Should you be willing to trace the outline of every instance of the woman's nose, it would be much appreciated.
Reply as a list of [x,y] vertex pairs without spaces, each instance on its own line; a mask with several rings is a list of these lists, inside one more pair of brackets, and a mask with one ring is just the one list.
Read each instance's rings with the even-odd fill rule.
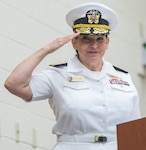
[[98,44],[96,40],[93,40],[91,44],[91,48],[92,46],[95,50],[98,46]]

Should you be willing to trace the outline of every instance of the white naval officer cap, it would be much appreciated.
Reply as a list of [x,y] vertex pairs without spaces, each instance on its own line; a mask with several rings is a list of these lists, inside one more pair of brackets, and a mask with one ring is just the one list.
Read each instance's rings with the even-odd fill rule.
[[87,3],[81,4],[71,9],[66,16],[66,18],[67,24],[73,28],[73,32],[80,32],[80,34],[91,35],[108,35],[111,30],[115,29],[118,23],[118,18],[116,13],[110,8],[102,4],[93,2],[95,3]]

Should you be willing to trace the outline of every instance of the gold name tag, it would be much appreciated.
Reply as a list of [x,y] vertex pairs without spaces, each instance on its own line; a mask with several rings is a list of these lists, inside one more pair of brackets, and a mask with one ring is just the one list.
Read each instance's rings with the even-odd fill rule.
[[82,76],[70,76],[72,77],[68,77],[68,81],[73,82],[83,82],[84,81],[84,77]]

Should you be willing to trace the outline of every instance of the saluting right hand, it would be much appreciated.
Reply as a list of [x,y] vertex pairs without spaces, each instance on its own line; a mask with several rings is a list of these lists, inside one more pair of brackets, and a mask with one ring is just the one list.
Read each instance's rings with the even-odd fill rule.
[[74,38],[80,35],[80,33],[75,33],[64,37],[58,38],[50,43],[44,46],[43,49],[46,49],[44,50],[48,51],[48,53],[51,53],[55,51],[61,47],[66,44]]

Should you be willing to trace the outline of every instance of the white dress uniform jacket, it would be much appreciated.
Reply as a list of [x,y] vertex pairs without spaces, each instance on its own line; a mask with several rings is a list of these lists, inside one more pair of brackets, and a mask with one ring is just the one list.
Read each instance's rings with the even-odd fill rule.
[[[63,65],[54,66],[49,66],[48,69],[41,72],[32,76],[32,79],[30,84],[33,94],[32,100],[39,100],[49,98],[50,105],[54,112],[56,119],[56,124],[52,130],[53,134],[56,134],[58,138],[58,143],[54,146],[53,150],[117,150],[116,129],[117,124],[140,118],[139,104],[139,100],[137,92],[129,74],[129,73],[119,70],[115,69],[108,61],[104,61],[103,66],[101,72],[97,72],[91,71],[81,64],[76,55],[74,58],[68,61],[67,66]],[[107,142],[103,143],[95,142],[95,138],[98,136],[107,136]]]

